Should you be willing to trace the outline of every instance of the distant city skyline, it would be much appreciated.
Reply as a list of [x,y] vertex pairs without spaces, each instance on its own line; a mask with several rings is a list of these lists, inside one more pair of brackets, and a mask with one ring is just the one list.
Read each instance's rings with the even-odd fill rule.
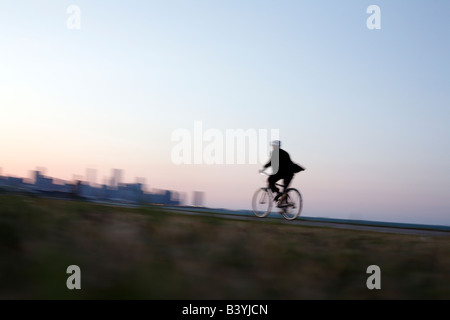
[[[3,176],[0,169],[0,189],[11,192],[22,192],[60,198],[103,201],[124,202],[132,204],[157,204],[182,205],[181,201],[184,197],[180,192],[172,190],[164,190],[156,188],[152,188],[152,192],[143,188],[146,186],[139,182],[133,183],[123,183],[120,178],[122,173],[122,169],[113,169],[111,178],[109,184],[99,184],[76,178],[71,181],[66,181],[55,177],[51,177],[43,175],[40,168],[29,172],[31,176],[27,178],[23,177]],[[87,169],[87,171],[92,173],[93,169]]]
[[[86,168],[86,178],[79,175],[73,175],[73,179],[65,180],[58,177],[49,176],[45,175],[46,168],[39,167],[34,170],[30,170],[28,177],[24,177],[3,175],[2,168],[0,166],[0,187],[13,187],[19,185],[38,186],[37,181],[41,181],[40,187],[45,186],[45,191],[69,191],[63,186],[73,186],[79,183],[95,188],[104,187],[115,189],[121,187],[138,186],[138,189],[144,193],[148,193],[160,195],[169,193],[174,196],[172,204],[192,206],[204,206],[205,192],[201,191],[193,191],[190,197],[187,192],[180,190],[167,190],[153,186],[146,185],[144,178],[135,177],[135,182],[122,182],[121,177],[125,169],[111,169],[112,174],[110,178],[104,178],[104,183],[97,183],[95,179],[88,179],[96,176],[96,170],[91,168]],[[32,190],[38,190],[34,188]]]

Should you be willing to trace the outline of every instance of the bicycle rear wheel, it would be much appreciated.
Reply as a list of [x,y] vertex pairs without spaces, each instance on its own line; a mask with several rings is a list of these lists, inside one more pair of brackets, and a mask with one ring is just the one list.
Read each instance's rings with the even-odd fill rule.
[[253,212],[257,217],[261,217],[262,218],[267,216],[270,212],[272,208],[272,197],[268,188],[261,188],[257,190],[253,196],[252,202],[252,206]]
[[297,189],[291,188],[287,190],[286,204],[283,208],[283,212],[282,213],[285,219],[289,220],[293,220],[297,218],[300,214],[302,210],[302,197],[300,193]]

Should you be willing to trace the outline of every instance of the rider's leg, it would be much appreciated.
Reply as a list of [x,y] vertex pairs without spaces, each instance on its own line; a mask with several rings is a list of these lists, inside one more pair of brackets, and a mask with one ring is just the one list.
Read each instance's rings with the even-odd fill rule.
[[282,201],[286,200],[286,192],[292,180],[294,175],[292,174],[288,174],[283,176],[283,181],[284,185],[283,192],[281,200]]
[[283,177],[284,187],[283,193],[284,191],[284,194],[287,190],[293,178],[294,174],[288,174]]
[[277,200],[281,194],[278,188],[275,183],[279,180],[281,179],[278,174],[273,175],[269,176],[268,181],[268,185],[272,192],[276,194],[275,200]]

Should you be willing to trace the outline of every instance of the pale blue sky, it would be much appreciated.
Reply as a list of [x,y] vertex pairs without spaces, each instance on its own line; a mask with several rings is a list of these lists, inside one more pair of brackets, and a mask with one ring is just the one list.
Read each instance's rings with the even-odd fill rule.
[[[232,208],[248,208],[253,190],[265,181],[256,174],[257,165],[175,166],[171,161],[171,133],[178,128],[192,129],[195,121],[202,121],[205,129],[279,129],[283,145],[293,158],[308,168],[293,181],[305,197],[305,215],[443,224],[450,225],[450,78],[449,1],[444,1],[75,1],[13,1],[0,3],[0,106],[2,114],[0,132],[0,166],[6,174],[25,175],[37,166],[48,167],[48,174],[70,179],[73,173],[84,175],[86,167],[97,168],[99,182],[116,167],[125,169],[127,181],[137,176],[145,177],[149,186],[189,192],[196,190],[206,191],[206,205]],[[367,7],[372,4],[381,7],[381,31],[366,28]],[[68,5],[78,5],[81,10],[81,30],[67,30]]]

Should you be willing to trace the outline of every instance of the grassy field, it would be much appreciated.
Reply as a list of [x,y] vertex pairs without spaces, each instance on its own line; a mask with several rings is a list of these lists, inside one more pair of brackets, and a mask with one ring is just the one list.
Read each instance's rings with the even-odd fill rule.
[[[426,237],[295,226],[265,221],[234,221],[212,216],[190,216],[166,212],[161,207],[125,208],[110,207],[75,201],[65,201],[6,195],[0,195],[0,299],[7,299],[414,299],[450,299],[450,242],[448,237]],[[376,264],[381,268],[381,290],[370,290],[366,288],[367,266]],[[66,283],[68,276],[66,270],[69,265],[78,265],[81,269],[81,290],[67,290]]]

